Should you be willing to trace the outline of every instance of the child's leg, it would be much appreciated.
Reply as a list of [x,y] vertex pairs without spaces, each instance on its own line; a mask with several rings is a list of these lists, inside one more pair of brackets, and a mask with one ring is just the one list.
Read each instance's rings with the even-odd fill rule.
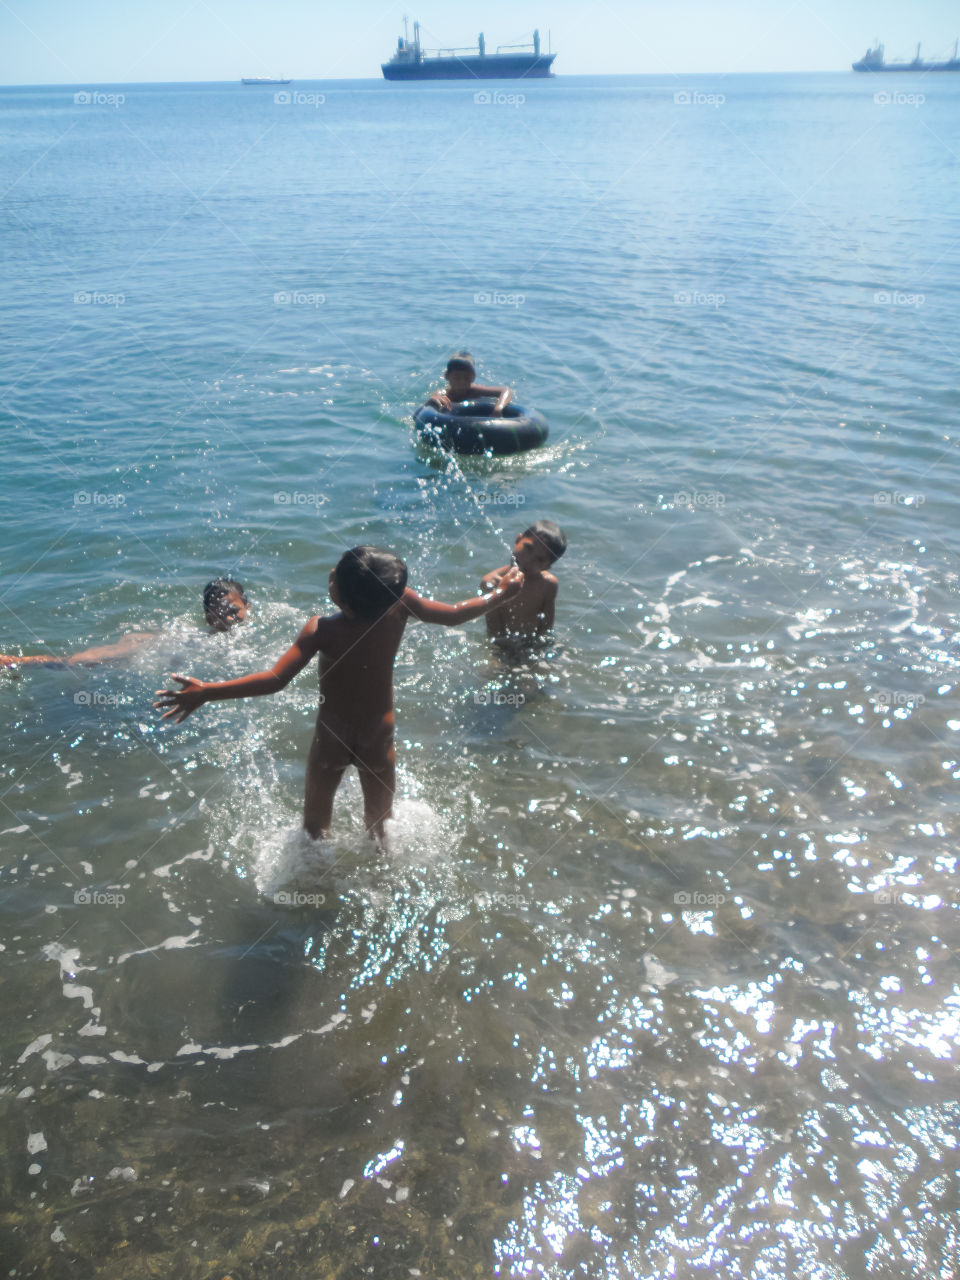
[[307,761],[303,826],[312,839],[329,838],[334,796],[347,764],[341,763],[329,750],[330,744],[325,741],[327,735],[322,735],[319,726],[312,743]]
[[388,724],[375,742],[363,750],[355,753],[364,801],[364,819],[368,834],[380,844],[385,842],[384,822],[392,816],[392,805],[395,792],[395,753],[392,731],[392,715]]
[[392,758],[389,763],[379,770],[360,769],[359,773],[364,802],[364,821],[369,835],[382,845],[385,841],[384,821],[392,817],[392,805],[395,792],[395,764]]

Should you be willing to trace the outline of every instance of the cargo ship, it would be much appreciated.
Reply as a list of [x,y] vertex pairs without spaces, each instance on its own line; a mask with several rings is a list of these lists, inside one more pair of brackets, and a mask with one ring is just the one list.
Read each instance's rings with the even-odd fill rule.
[[958,58],[958,41],[955,42],[952,54],[947,60],[938,62],[928,62],[921,59],[919,43],[913,61],[900,61],[886,62],[884,58],[884,45],[878,42],[874,48],[868,49],[863,58],[852,64],[852,70],[859,72],[919,72],[960,71],[960,58]]
[[419,21],[413,24],[413,41],[408,38],[406,19],[404,36],[398,38],[397,49],[390,61],[381,65],[384,78],[391,81],[508,78],[544,78],[553,76],[552,63],[557,55],[551,52],[542,53],[539,31],[534,30],[531,44],[499,46],[495,53],[487,53],[483,32],[479,35],[477,47],[426,50],[421,46]]

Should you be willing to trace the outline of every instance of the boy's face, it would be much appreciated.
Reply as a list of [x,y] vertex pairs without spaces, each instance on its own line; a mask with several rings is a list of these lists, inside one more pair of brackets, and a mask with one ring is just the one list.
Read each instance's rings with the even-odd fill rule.
[[447,370],[445,375],[449,386],[454,392],[466,392],[472,384],[473,380],[473,374],[468,370],[456,368]]
[[249,607],[240,592],[234,589],[221,599],[215,607],[206,614],[206,621],[211,628],[217,631],[227,631],[232,627],[241,623],[246,619]]
[[541,572],[549,567],[552,562],[550,554],[539,540],[529,535],[519,535],[516,540],[514,546],[514,559],[517,566],[523,573],[536,572]]

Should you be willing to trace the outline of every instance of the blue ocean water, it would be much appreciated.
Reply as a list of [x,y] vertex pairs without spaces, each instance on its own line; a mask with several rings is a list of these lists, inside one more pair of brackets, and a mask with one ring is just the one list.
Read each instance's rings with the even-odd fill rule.
[[[143,629],[157,634],[129,663],[96,669],[0,671],[8,738],[0,803],[5,1256],[12,1275],[739,1276],[949,1276],[958,1251],[956,1058],[958,1047],[956,410],[959,79],[840,75],[576,78],[482,86],[327,82],[275,90],[216,84],[0,89],[3,290],[0,653],[65,653]],[[158,725],[151,696],[177,670],[211,680],[270,665],[325,599],[329,567],[360,540],[394,546],[420,592],[461,600],[540,516],[566,528],[556,642],[547,656],[511,667],[492,654],[482,629],[409,628],[396,670],[402,792],[388,855],[362,841],[355,779],[340,796],[333,847],[307,848],[296,832],[317,687],[307,671],[280,697],[206,707],[177,729]],[[512,460],[447,464],[417,447],[410,415],[458,347],[552,423],[547,448]],[[203,635],[199,590],[220,571],[243,579],[254,615],[235,636]]]

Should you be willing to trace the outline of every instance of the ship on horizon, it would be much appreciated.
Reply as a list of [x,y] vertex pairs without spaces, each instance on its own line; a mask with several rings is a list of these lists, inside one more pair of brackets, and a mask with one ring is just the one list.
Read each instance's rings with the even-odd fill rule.
[[292,83],[291,79],[287,78],[277,77],[278,78],[261,76],[259,77],[241,77],[241,83],[245,85],[283,85]]
[[534,30],[531,44],[498,46],[496,53],[487,53],[484,34],[480,33],[476,47],[423,50],[420,39],[420,25],[418,21],[413,22],[413,41],[408,38],[406,18],[404,21],[404,35],[398,38],[397,49],[392,58],[381,66],[384,78],[393,81],[454,79],[519,78],[553,78],[552,63],[557,55],[551,52],[541,53],[539,30]]
[[895,61],[887,63],[884,59],[884,45],[879,42],[873,48],[869,48],[863,58],[852,64],[852,70],[859,72],[921,72],[960,71],[960,59],[958,55],[958,41],[955,41],[952,54],[947,60],[939,62],[924,62],[920,56],[920,44],[918,43],[915,58],[911,61]]

